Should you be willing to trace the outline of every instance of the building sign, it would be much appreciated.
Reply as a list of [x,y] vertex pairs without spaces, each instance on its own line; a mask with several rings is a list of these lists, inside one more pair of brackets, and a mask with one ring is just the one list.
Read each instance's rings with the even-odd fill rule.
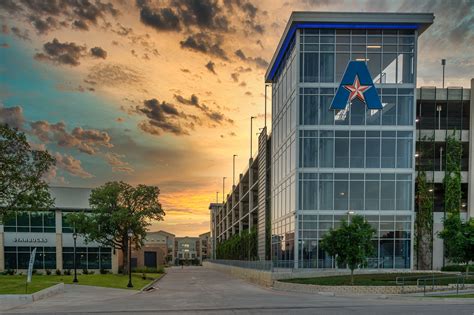
[[25,237],[27,238],[19,237],[15,237],[13,240],[14,243],[47,243],[49,239],[41,237],[36,238],[32,237],[34,238]]
[[350,61],[348,64],[330,108],[334,110],[345,110],[348,99],[351,102],[356,99],[366,104],[367,108],[375,110],[381,109],[383,108],[372,79],[366,64],[364,61]]
[[19,232],[4,232],[4,246],[30,246],[34,247],[39,246],[50,246],[54,247],[56,243],[56,233],[41,233]]

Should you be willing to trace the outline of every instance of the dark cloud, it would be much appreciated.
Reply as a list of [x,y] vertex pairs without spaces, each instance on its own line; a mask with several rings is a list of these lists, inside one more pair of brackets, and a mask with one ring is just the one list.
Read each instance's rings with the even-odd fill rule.
[[72,66],[76,66],[80,64],[79,59],[84,56],[84,53],[87,47],[78,45],[72,42],[67,42],[61,43],[55,38],[52,42],[48,42],[43,45],[43,49],[44,53],[37,53],[34,57],[38,60],[47,60],[57,64],[63,64]]
[[244,52],[240,49],[239,49],[234,52],[234,53],[240,60],[244,61],[251,62],[255,63],[258,67],[265,69],[268,67],[269,63],[264,59],[260,57],[247,57]]
[[107,52],[103,49],[100,47],[94,47],[90,49],[90,51],[91,55],[97,58],[99,58],[106,59],[107,55]]
[[186,73],[190,73],[190,70],[185,68],[181,68],[183,69],[179,69],[183,72]]
[[9,48],[9,44],[4,42],[5,43],[1,43],[0,46],[2,48]]
[[193,93],[189,98],[186,98],[181,95],[175,94],[174,96],[177,101],[182,104],[186,105],[193,106],[200,110],[210,122],[215,123],[221,124],[225,122],[233,124],[233,120],[226,117],[223,113],[213,110],[206,105],[199,102],[199,98]]
[[189,132],[180,124],[179,118],[187,118],[186,114],[179,112],[177,108],[172,104],[164,102],[160,103],[157,99],[144,100],[143,106],[136,106],[136,112],[143,114],[149,119],[141,122],[138,125],[141,130],[154,135],[161,135],[164,133],[172,133],[179,136],[184,135],[189,135]]
[[246,31],[255,32],[261,34],[263,34],[265,30],[263,25],[258,22],[259,15],[265,15],[265,11],[261,13],[263,14],[259,14],[259,9],[253,4],[249,1],[241,0],[224,0],[224,4],[229,11],[233,13],[236,13],[240,15],[240,19],[243,25],[247,27]]
[[214,74],[217,74],[215,70],[215,63],[211,61],[209,61],[205,66],[208,70]]
[[231,78],[232,78],[234,82],[238,82],[239,80],[239,75],[241,74],[237,73],[231,73]]
[[67,131],[67,125],[63,122],[59,122],[55,124],[51,124],[43,120],[30,122],[31,133],[44,143],[48,143],[52,142],[61,147],[70,148],[74,148],[81,152],[91,155],[95,155],[98,151],[100,147],[104,147],[109,148],[113,146],[111,143],[111,139],[107,132],[95,129],[84,129],[80,127],[76,127],[70,132]]
[[217,1],[213,0],[172,0],[163,7],[159,7],[156,2],[140,0],[136,2],[140,10],[140,19],[143,23],[160,31],[174,31],[179,32],[184,27],[188,28],[195,27],[202,29],[221,31],[229,31],[229,22],[227,18],[223,13]]
[[221,47],[222,41],[222,37],[218,36],[211,37],[211,36],[205,33],[201,32],[202,33],[193,34],[189,35],[185,40],[180,42],[182,48],[200,52],[218,57],[224,60],[229,60],[225,52]]
[[59,168],[65,171],[74,176],[79,177],[85,179],[94,177],[93,175],[88,172],[84,170],[81,164],[81,161],[75,158],[71,155],[65,154],[63,155],[57,152],[54,155],[54,156],[56,160],[56,168]]
[[15,13],[22,10],[20,6],[18,4],[16,0],[3,0],[1,1],[0,2],[0,8],[10,13]]
[[10,126],[16,128],[21,129],[23,128],[24,120],[23,112],[22,107],[18,106],[10,107],[4,107],[0,102],[0,124],[6,124]]
[[45,19],[44,20],[36,16],[32,16],[31,15],[30,20],[32,24],[35,28],[38,34],[46,34],[51,30],[57,28],[58,24],[55,18],[54,18],[50,16]]
[[87,23],[83,20],[75,20],[72,24],[73,27],[80,30],[87,31],[89,30],[89,27]]
[[28,30],[23,30],[23,31],[16,27],[11,27],[11,32],[17,37],[23,40],[30,40],[29,34]]
[[146,5],[142,5],[140,11],[140,19],[143,24],[150,26],[158,30],[167,31],[180,31],[181,27],[179,18],[175,12],[170,8],[163,8],[154,10]]

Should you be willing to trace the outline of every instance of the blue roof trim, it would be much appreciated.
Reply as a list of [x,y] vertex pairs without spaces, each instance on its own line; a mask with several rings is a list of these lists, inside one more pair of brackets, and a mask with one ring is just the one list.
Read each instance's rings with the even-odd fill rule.
[[369,23],[294,23],[290,28],[286,37],[279,52],[271,70],[265,81],[273,80],[274,76],[281,63],[291,41],[297,29],[318,28],[346,29],[412,29],[414,30],[419,28],[419,24],[391,24]]

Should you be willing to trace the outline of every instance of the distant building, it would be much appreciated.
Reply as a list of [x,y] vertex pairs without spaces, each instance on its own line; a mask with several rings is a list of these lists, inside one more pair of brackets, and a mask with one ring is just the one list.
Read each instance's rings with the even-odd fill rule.
[[207,232],[199,235],[200,243],[200,252],[201,250],[200,257],[201,261],[207,259],[211,258],[212,248],[211,233]]
[[175,235],[161,230],[156,232],[148,232],[143,247],[138,250],[132,248],[132,268],[141,268],[145,267],[152,268],[157,268],[161,266],[174,263],[174,253]]
[[201,254],[200,237],[190,237],[187,236],[183,237],[175,237],[175,264],[179,265],[180,264],[192,264],[201,261]]

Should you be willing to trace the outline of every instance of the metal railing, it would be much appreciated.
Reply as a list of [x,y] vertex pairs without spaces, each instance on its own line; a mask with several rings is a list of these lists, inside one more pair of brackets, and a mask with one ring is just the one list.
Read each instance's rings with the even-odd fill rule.
[[456,295],[460,294],[460,291],[467,289],[465,284],[473,284],[472,289],[474,289],[474,273],[464,273],[450,274],[442,273],[438,274],[434,273],[427,276],[402,276],[396,277],[396,285],[401,286],[402,288],[402,293],[405,293],[405,287],[411,285],[411,286],[416,285],[425,296],[427,293],[441,291],[455,291]]

